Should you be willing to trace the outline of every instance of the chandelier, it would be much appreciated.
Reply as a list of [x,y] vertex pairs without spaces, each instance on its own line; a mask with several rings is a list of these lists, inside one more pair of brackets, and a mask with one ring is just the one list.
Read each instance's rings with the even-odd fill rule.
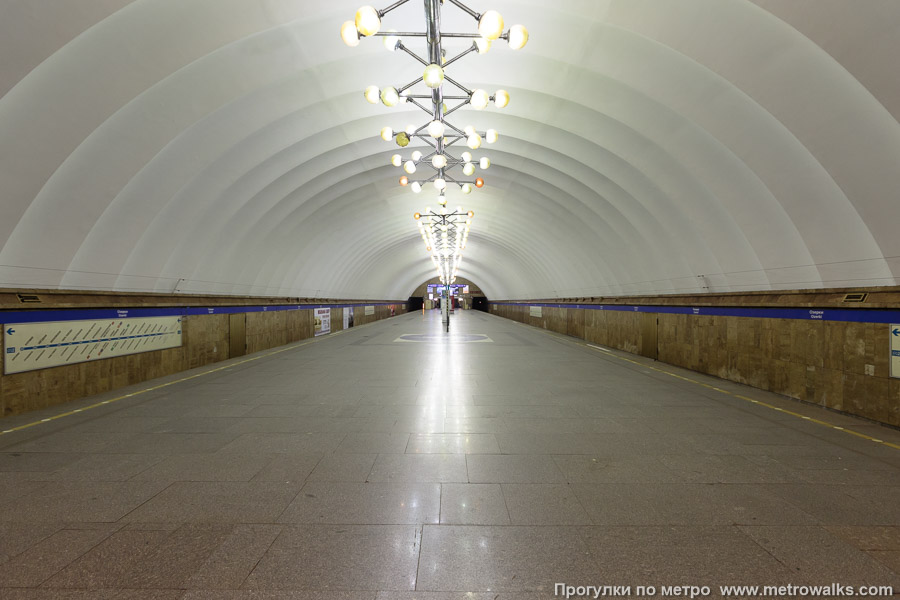
[[[485,185],[482,176],[472,179],[477,169],[486,170],[491,166],[490,158],[482,157],[476,161],[468,150],[456,157],[450,150],[454,145],[464,143],[470,150],[478,150],[484,141],[491,145],[498,140],[499,134],[494,128],[481,131],[470,125],[460,128],[447,119],[450,115],[466,105],[482,111],[492,102],[499,108],[505,108],[510,100],[509,92],[499,89],[492,95],[482,89],[469,89],[445,73],[449,66],[470,53],[485,54],[495,41],[503,38],[514,51],[521,48],[528,42],[528,31],[523,25],[514,25],[505,32],[503,18],[496,10],[489,10],[480,15],[458,0],[446,0],[474,18],[477,23],[477,33],[449,33],[440,31],[441,11],[444,0],[424,0],[426,31],[420,32],[381,31],[382,17],[410,0],[399,0],[381,11],[366,5],[357,11],[354,21],[346,21],[341,28],[341,37],[348,46],[356,47],[362,37],[381,36],[388,51],[402,51],[424,66],[422,76],[400,87],[371,85],[364,90],[365,99],[374,105],[380,102],[389,108],[408,102],[428,114],[428,120],[420,125],[410,125],[400,131],[386,126],[380,132],[381,138],[405,149],[414,139],[425,143],[423,150],[415,149],[406,159],[399,153],[391,156],[391,163],[405,172],[399,179],[400,184],[418,194],[430,182],[439,193],[438,203],[444,207],[447,201],[445,193],[448,183],[457,185],[465,195]],[[470,47],[450,59],[446,59],[441,38],[468,38],[474,40]],[[425,37],[427,56],[419,56],[404,43],[404,39]],[[444,83],[451,84],[456,92],[444,94]],[[423,165],[426,173],[413,179]]]
[[[471,53],[486,54],[497,39],[505,40],[513,50],[521,49],[528,42],[528,31],[523,25],[514,25],[504,32],[504,20],[496,10],[489,10],[480,15],[458,0],[447,0],[477,21],[477,31],[472,33],[450,33],[441,31],[441,10],[445,0],[424,0],[425,32],[382,31],[382,17],[410,0],[400,0],[381,10],[365,5],[357,11],[354,21],[345,21],[341,28],[341,37],[348,46],[356,47],[362,37],[381,36],[387,51],[403,51],[423,66],[422,76],[404,85],[382,87],[369,85],[363,95],[368,102],[393,107],[408,102],[429,115],[424,123],[396,131],[391,127],[384,127],[380,133],[382,139],[406,149],[414,139],[423,142],[421,149],[414,149],[405,159],[399,152],[391,157],[391,164],[404,170],[398,183],[418,194],[430,182],[438,192],[439,210],[424,209],[426,214],[414,213],[419,230],[442,284],[448,286],[455,281],[474,215],[473,211],[464,212],[461,207],[449,213],[446,207],[448,183],[457,185],[464,195],[485,185],[483,177],[474,177],[477,169],[486,170],[492,165],[489,157],[481,157],[476,161],[468,150],[455,155],[453,146],[465,144],[470,150],[478,150],[484,142],[493,145],[500,137],[494,128],[481,131],[470,125],[460,128],[447,118],[465,105],[482,111],[492,103],[501,110],[510,103],[510,94],[500,88],[492,95],[482,89],[470,89],[449,76],[446,69]],[[472,40],[472,45],[448,60],[442,47],[442,38],[467,38]],[[426,38],[426,56],[419,56],[403,42],[411,38]],[[445,325],[450,326],[446,301],[443,305]],[[454,92],[444,94],[444,83],[453,86]],[[426,174],[416,176],[422,167]]]
[[462,258],[462,251],[466,245],[474,211],[463,212],[461,206],[451,213],[443,206],[436,211],[426,208],[425,215],[418,213],[414,214],[419,230],[433,263],[437,270],[441,283],[448,285],[455,282]]

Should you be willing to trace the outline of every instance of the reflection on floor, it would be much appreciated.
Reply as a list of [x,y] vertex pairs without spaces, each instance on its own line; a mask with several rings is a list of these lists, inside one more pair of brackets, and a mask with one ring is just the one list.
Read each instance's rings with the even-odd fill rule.
[[[695,585],[741,585],[827,584],[900,586],[900,451],[723,395],[616,358],[567,339],[481,313],[456,311],[447,337],[435,312],[410,314],[317,340],[297,348],[15,433],[0,436],[0,598],[232,598],[482,600],[553,598],[555,583],[582,586]],[[743,388],[743,393],[900,443],[900,433]],[[5,420],[11,427],[53,412]]]

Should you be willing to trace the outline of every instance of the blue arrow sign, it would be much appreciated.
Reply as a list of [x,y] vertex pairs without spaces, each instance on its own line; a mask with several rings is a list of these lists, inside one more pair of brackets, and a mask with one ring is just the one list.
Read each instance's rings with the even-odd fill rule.
[[10,328],[5,332],[9,335],[11,335],[15,333],[15,330],[11,328]]
[[892,330],[892,334],[895,336],[900,336],[900,329],[896,328]]

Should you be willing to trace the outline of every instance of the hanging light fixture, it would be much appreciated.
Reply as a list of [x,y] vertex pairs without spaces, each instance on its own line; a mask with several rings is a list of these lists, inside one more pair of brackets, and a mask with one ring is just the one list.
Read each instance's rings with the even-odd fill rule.
[[436,212],[428,207],[421,213],[414,213],[413,217],[416,222],[426,249],[438,273],[441,283],[448,285],[454,280],[458,273],[462,258],[462,250],[466,245],[474,211],[464,212],[460,206],[450,213],[445,207],[447,200],[443,193],[439,197],[439,203],[442,207]]
[[[504,21],[499,12],[493,10],[477,13],[459,0],[448,1],[474,19],[477,33],[442,32],[439,27],[444,0],[425,0],[425,32],[399,32],[393,29],[381,32],[384,16],[410,0],[399,0],[381,10],[365,5],[358,10],[353,21],[345,21],[341,27],[341,37],[348,46],[356,47],[362,37],[381,36],[386,49],[393,52],[400,49],[424,66],[421,77],[405,85],[380,88],[373,85],[366,88],[364,94],[368,102],[392,107],[408,102],[428,114],[428,121],[420,126],[410,125],[398,132],[387,126],[381,130],[382,140],[395,142],[401,149],[407,147],[413,139],[427,146],[425,152],[415,149],[405,161],[400,154],[392,155],[390,163],[406,172],[399,179],[399,184],[419,194],[426,183],[431,183],[438,194],[438,211],[426,210],[414,215],[419,231],[442,282],[448,285],[456,279],[474,213],[459,208],[451,212],[446,208],[449,183],[456,184],[464,195],[485,186],[484,178],[464,179],[475,175],[477,167],[484,171],[492,165],[488,156],[475,160],[470,151],[463,151],[457,159],[449,150],[457,144],[477,151],[484,141],[491,145],[500,138],[496,129],[481,131],[470,125],[461,130],[447,119],[451,114],[467,105],[479,111],[487,109],[492,102],[498,108],[504,108],[511,102],[507,90],[497,90],[492,97],[485,89],[469,89],[447,74],[448,68],[469,53],[486,54],[495,40],[504,39],[512,50],[522,49],[528,41],[528,31],[523,25],[514,25],[504,33]],[[473,41],[469,47],[454,57],[446,59],[441,38],[467,38]],[[406,37],[425,37],[426,55],[420,57],[403,43]],[[417,172],[418,167],[435,170],[432,176],[414,180],[409,177]],[[453,85],[457,93],[445,93],[445,84]],[[419,93],[414,87],[422,83],[425,89]],[[462,176],[454,175],[456,168],[462,172]]]
[[[483,168],[484,161],[473,161],[468,151],[457,159],[447,150],[456,143],[477,151],[485,141],[491,145],[500,138],[496,128],[478,132],[472,125],[460,130],[447,119],[450,114],[467,105],[477,110],[486,110],[492,103],[498,108],[505,108],[511,100],[506,90],[497,90],[492,97],[485,89],[470,89],[447,75],[447,68],[470,53],[485,54],[494,40],[504,39],[512,49],[521,49],[528,41],[528,31],[523,25],[515,25],[504,33],[504,19],[495,9],[479,13],[466,6],[461,0],[449,0],[452,4],[474,19],[477,33],[442,32],[439,27],[444,0],[424,0],[425,14],[425,32],[400,32],[393,29],[381,30],[385,15],[405,4],[410,0],[400,0],[379,11],[371,6],[363,6],[357,11],[354,21],[346,21],[341,28],[342,39],[350,46],[358,45],[362,37],[380,36],[389,51],[403,50],[424,66],[421,77],[405,85],[384,87],[370,86],[364,91],[367,102],[393,107],[403,103],[410,103],[429,114],[429,120],[421,126],[410,125],[398,132],[388,127],[382,129],[381,137],[404,148],[414,139],[431,146],[425,161],[436,171],[432,176],[417,180],[419,186],[408,186],[414,191],[421,190],[422,184],[443,181],[445,185],[451,183],[470,191],[484,185],[452,175],[455,168],[463,169],[463,177],[473,176],[475,167]],[[442,38],[467,38],[472,40],[471,46],[452,58],[445,57],[441,42]],[[410,37],[424,37],[426,44],[426,55],[419,56],[404,44],[403,40]],[[411,175],[408,161],[392,159],[392,164],[402,167]],[[445,84],[451,84],[459,93],[445,93]],[[425,85],[425,92],[415,92],[415,86],[420,83]],[[413,167],[420,162],[422,155],[412,157]],[[426,160],[438,156],[444,159]]]

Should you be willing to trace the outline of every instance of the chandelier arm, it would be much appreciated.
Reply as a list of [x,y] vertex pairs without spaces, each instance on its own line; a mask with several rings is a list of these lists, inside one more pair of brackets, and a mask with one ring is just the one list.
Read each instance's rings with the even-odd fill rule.
[[[420,94],[410,94],[403,97],[405,98],[428,99],[432,99],[432,95]],[[443,96],[443,100],[463,100],[467,101],[470,99],[469,96]]]
[[397,90],[398,94],[399,94],[406,90],[423,81],[423,77],[419,77],[419,78],[402,87]]
[[471,96],[473,91],[467,88],[445,74],[444,79]]
[[460,138],[467,138],[467,136],[463,130],[461,130],[452,124],[446,121],[445,125],[453,130],[458,133]]
[[459,8],[473,17],[476,21],[480,19],[481,15],[462,3],[461,1],[457,0],[448,0]]
[[383,18],[386,14],[398,8],[408,2],[410,0],[399,0],[391,5],[383,9],[377,11],[379,18]]
[[[414,99],[421,96],[407,96],[407,101],[413,104],[425,112],[430,115],[432,114],[432,109],[429,109]],[[425,97],[430,98],[430,95]]]
[[398,44],[398,49],[402,50],[411,56],[416,60],[427,67],[429,63],[407,47],[400,41]]
[[426,33],[422,32],[394,32],[380,31],[375,33],[370,36],[360,36],[363,37],[386,37],[390,36],[403,37],[426,37]]
[[[483,37],[480,34],[476,33],[446,33],[442,32],[442,37],[455,38],[459,38],[478,39]],[[391,34],[394,35],[400,35],[398,34]]]
[[438,149],[436,144],[435,144],[428,138],[431,136],[418,135],[413,136],[417,137],[436,150]]
[[471,47],[452,58],[448,60],[442,65],[445,70],[449,65],[467,55],[477,50],[477,45],[473,43]]
[[452,113],[466,105],[470,103],[469,99],[464,97],[445,97],[445,99],[461,99],[465,98],[465,101],[453,108],[444,113],[444,117]]

